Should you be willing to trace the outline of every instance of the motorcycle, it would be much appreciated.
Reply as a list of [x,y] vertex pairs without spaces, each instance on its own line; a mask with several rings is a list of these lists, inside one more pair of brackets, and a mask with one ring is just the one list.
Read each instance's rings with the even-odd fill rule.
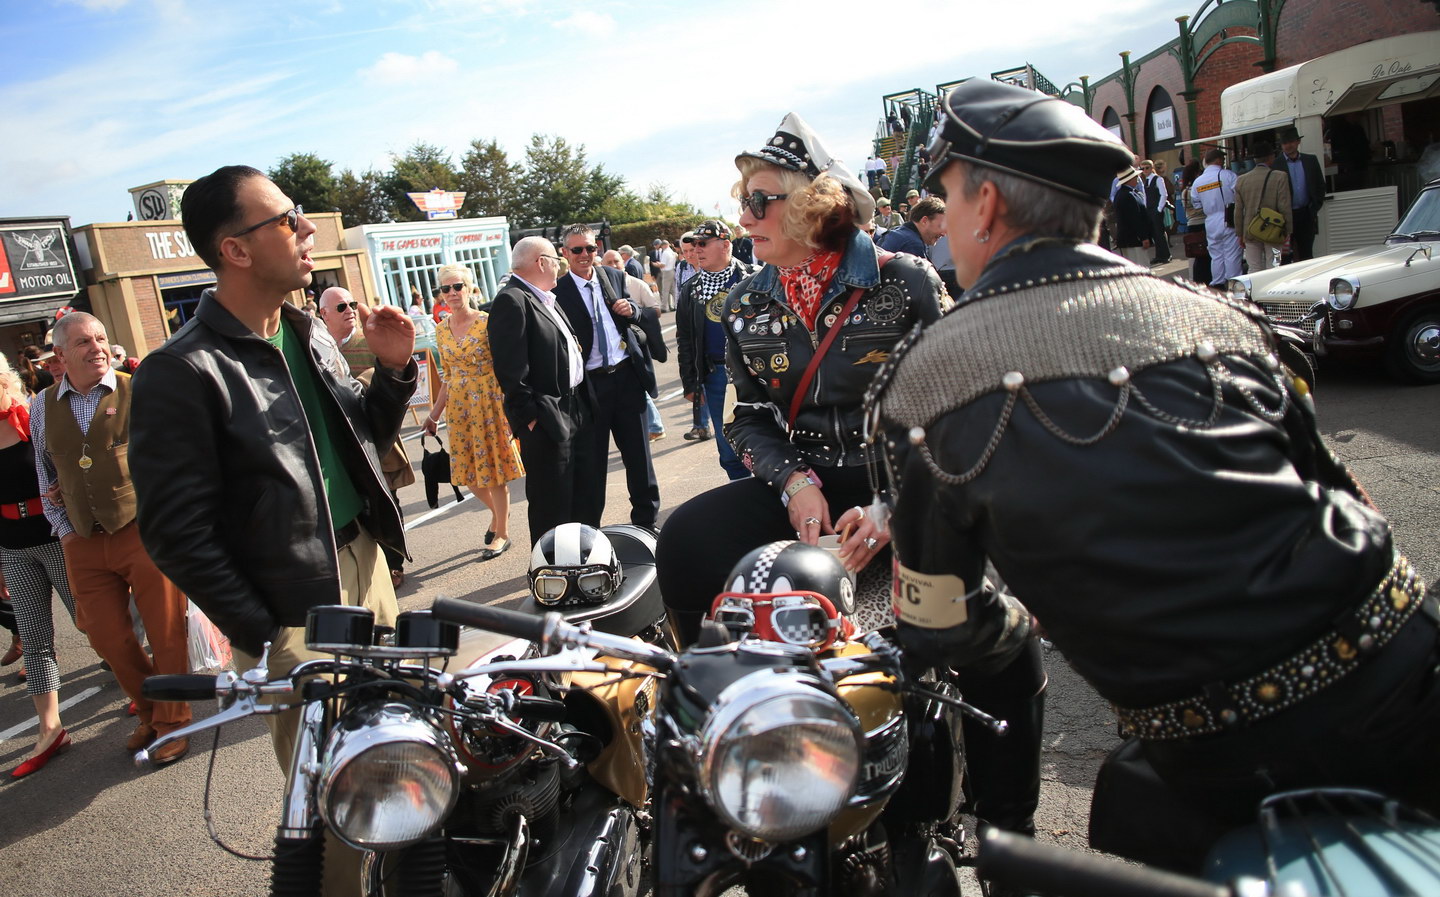
[[[364,608],[330,606],[311,609],[306,626],[306,646],[331,657],[306,662],[272,680],[263,654],[255,670],[211,676],[157,676],[146,679],[145,694],[154,700],[218,700],[217,714],[159,738],[135,757],[140,767],[164,744],[246,717],[300,709],[302,718],[271,859],[271,895],[314,895],[321,892],[326,830],[363,854],[360,892],[367,895],[598,895],[632,897],[640,892],[648,790],[640,727],[653,704],[654,684],[644,677],[613,677],[605,664],[556,664],[528,640],[461,628],[424,610],[400,613],[393,632],[381,632]],[[653,532],[621,524],[605,530],[625,568],[618,590],[601,604],[565,609],[564,617],[630,643],[633,635],[673,645],[655,582]]]
[[715,894],[742,882],[751,894],[824,895],[914,894],[929,897],[958,897],[963,836],[958,819],[964,763],[959,708],[1003,732],[1004,724],[964,704],[948,681],[930,672],[925,678],[908,677],[898,653],[880,633],[827,645],[819,654],[803,645],[753,638],[729,639],[723,628],[711,623],[699,645],[681,653],[568,622],[555,612],[536,616],[442,598],[432,608],[436,617],[536,643],[558,669],[606,671],[615,683],[639,678],[657,686],[653,719],[644,728],[653,833],[650,869],[656,897]]
[[1347,788],[1314,788],[1279,793],[1262,800],[1256,823],[1228,833],[1209,851],[1201,879],[1056,847],[997,830],[982,829],[977,868],[982,877],[1030,893],[1055,897],[1326,897],[1349,894],[1388,897],[1440,894],[1440,820],[1374,792]]

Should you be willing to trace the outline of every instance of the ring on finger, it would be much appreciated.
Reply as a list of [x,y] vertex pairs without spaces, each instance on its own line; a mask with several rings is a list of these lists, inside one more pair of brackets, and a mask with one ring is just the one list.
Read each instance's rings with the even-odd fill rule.
[[865,538],[863,542],[867,549],[872,550],[876,548],[878,541],[874,538]]
[[803,524],[807,526],[819,526],[821,522],[818,517],[810,516],[803,519]]
[[866,516],[865,510],[860,506],[854,506],[854,509],[857,514],[859,519],[863,520]]

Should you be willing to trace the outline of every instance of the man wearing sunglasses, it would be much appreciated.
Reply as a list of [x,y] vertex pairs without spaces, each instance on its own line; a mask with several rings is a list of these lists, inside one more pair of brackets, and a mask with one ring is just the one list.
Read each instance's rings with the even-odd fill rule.
[[[356,329],[357,313],[359,302],[354,300],[349,291],[341,287],[330,287],[321,294],[318,309],[319,316],[325,323],[326,330],[338,346],[343,346],[351,340]],[[348,363],[345,369],[348,375]],[[338,356],[343,360],[343,355]]]
[[704,402],[701,423],[708,412],[710,428],[705,428],[699,423],[685,439],[708,439],[713,431],[722,467],[731,481],[750,476],[723,433],[725,397],[730,383],[725,361],[726,337],[721,315],[725,300],[734,285],[757,269],[733,259],[729,227],[720,220],[706,220],[694,230],[691,240],[699,273],[688,281],[681,290],[676,313],[676,340],[682,384],[687,400]]
[[[145,360],[136,379],[129,460],[136,488],[141,537],[158,566],[185,591],[232,642],[240,669],[250,669],[269,642],[268,669],[280,675],[314,655],[305,648],[303,627],[310,607],[341,604],[370,608],[380,626],[394,623],[396,595],[379,548],[383,544],[403,553],[405,543],[399,512],[380,473],[380,458],[394,443],[416,381],[413,322],[397,307],[354,308],[376,363],[369,387],[335,372],[336,342],[288,300],[312,282],[315,227],[264,173],[246,166],[226,166],[190,184],[181,201],[185,229],[198,255],[216,274],[216,287],[205,291],[191,321]],[[299,714],[266,715],[279,764],[288,771]],[[347,865],[326,860],[326,875]]]
[[591,433],[592,477],[583,483],[576,503],[583,522],[599,521],[603,510],[610,441],[613,436],[624,466],[631,508],[630,521],[635,524],[654,528],[659,510],[659,491],[649,446],[646,395],[657,396],[652,353],[662,361],[668,356],[654,309],[638,308],[630,302],[623,272],[597,264],[599,250],[593,230],[581,223],[564,229],[563,248],[571,269],[555,286],[556,301],[573,325],[595,400],[595,424]]

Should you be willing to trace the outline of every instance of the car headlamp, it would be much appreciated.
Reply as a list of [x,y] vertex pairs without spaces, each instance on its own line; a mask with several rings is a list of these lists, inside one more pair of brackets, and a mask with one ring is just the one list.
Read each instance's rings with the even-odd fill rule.
[[701,784],[708,801],[723,821],[740,834],[762,841],[782,842],[801,837],[825,826],[843,809],[854,793],[863,750],[863,731],[853,713],[815,677],[805,672],[767,670],[746,676],[726,688],[701,731]]
[[1247,276],[1238,276],[1227,281],[1226,288],[1227,293],[1231,299],[1250,301],[1252,298],[1252,286],[1251,279]]
[[1346,276],[1333,278],[1330,282],[1328,300],[1330,307],[1338,311],[1343,311],[1353,307],[1360,291],[1360,286],[1357,278]]
[[385,851],[402,848],[427,838],[445,819],[456,802],[462,770],[456,762],[445,733],[404,704],[387,704],[355,710],[334,728],[324,750],[318,799],[322,816],[339,838],[355,848]]

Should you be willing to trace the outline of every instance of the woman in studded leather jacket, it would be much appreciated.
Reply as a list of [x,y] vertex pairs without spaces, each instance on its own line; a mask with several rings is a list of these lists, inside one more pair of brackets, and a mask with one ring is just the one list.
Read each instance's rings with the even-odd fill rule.
[[[893,345],[914,325],[937,320],[945,292],[933,268],[922,259],[880,252],[858,225],[872,213],[873,200],[848,171],[828,161],[823,147],[799,118],[791,115],[765,150],[736,157],[742,178],[735,188],[742,205],[741,225],[751,234],[762,269],[731,289],[721,312],[727,362],[737,398],[733,418],[724,431],[752,476],[700,495],[674,511],[660,534],[658,563],[662,591],[686,637],[691,639],[731,568],[748,550],[777,539],[798,538],[811,544],[854,523],[854,531],[843,549],[850,569],[863,568],[889,541],[882,529],[861,517],[860,507],[871,504],[874,492],[866,480],[866,452],[861,440],[861,403],[866,387]],[[828,338],[830,342],[811,377],[806,371]]]

